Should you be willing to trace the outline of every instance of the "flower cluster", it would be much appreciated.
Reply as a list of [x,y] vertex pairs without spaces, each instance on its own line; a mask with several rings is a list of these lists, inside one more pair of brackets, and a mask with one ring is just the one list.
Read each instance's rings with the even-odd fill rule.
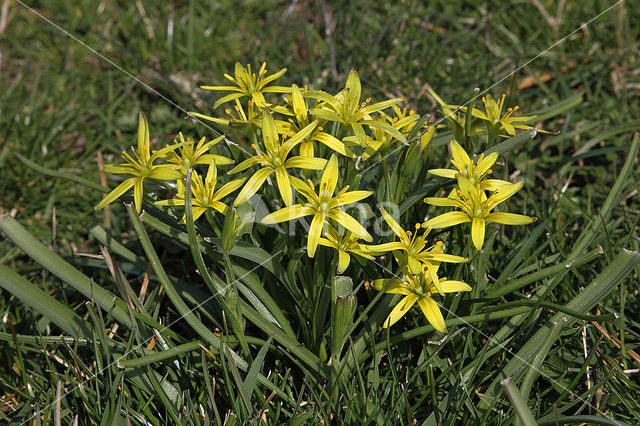
[[[476,248],[482,248],[486,223],[528,224],[534,219],[518,214],[491,211],[520,189],[523,184],[488,178],[497,159],[497,154],[481,155],[474,161],[454,139],[450,145],[454,169],[431,169],[430,174],[456,180],[456,186],[446,198],[426,197],[428,204],[458,208],[406,230],[383,207],[380,214],[398,240],[375,243],[365,224],[347,212],[347,207],[372,197],[375,191],[359,189],[361,175],[355,172],[358,163],[370,161],[371,166],[393,154],[395,146],[419,147],[418,156],[428,146],[438,126],[429,124],[412,110],[400,108],[401,98],[374,102],[369,98],[363,99],[359,75],[354,71],[349,72],[344,89],[335,94],[293,85],[285,87],[270,85],[285,73],[285,68],[269,76],[264,63],[255,74],[251,68],[236,64],[234,76],[224,75],[233,85],[225,86],[202,86],[206,90],[230,92],[215,102],[214,108],[230,102],[223,118],[192,112],[192,116],[209,120],[247,137],[252,151],[242,149],[248,156],[229,149],[234,159],[223,155],[223,136],[207,142],[206,137],[196,141],[180,133],[173,143],[156,151],[151,152],[149,127],[144,115],[140,115],[137,147],[123,153],[124,163],[105,166],[105,172],[130,175],[95,207],[100,209],[118,198],[133,186],[135,207],[140,213],[143,205],[143,183],[150,180],[159,183],[163,194],[172,189],[176,196],[168,199],[151,199],[156,205],[173,209],[185,206],[185,192],[190,189],[194,221],[203,216],[215,227],[214,213],[226,214],[230,206],[239,207],[260,192],[272,200],[272,205],[280,207],[261,219],[261,224],[268,225],[309,217],[310,221],[306,239],[306,251],[309,258],[315,258],[319,245],[336,250],[335,266],[338,273],[346,272],[353,254],[376,263],[376,257],[392,252],[400,278],[381,278],[373,281],[373,287],[384,292],[405,295],[383,323],[385,327],[394,324],[417,302],[428,321],[439,331],[446,332],[445,321],[433,296],[472,289],[468,284],[455,280],[448,280],[439,273],[441,263],[460,263],[468,261],[467,257],[445,253],[442,241],[430,243],[427,238],[431,230],[466,222],[471,222],[471,237]],[[530,118],[513,117],[514,108],[502,115],[504,96],[497,102],[486,96],[484,113],[473,109],[472,118],[487,121],[493,130],[502,129],[511,135]],[[236,163],[228,172],[226,182],[220,182],[218,169]],[[264,95],[282,94],[283,105],[269,102]],[[186,188],[186,175],[192,169],[191,188]]]
[[[423,200],[429,205],[455,207],[459,210],[440,215],[425,222],[421,226],[428,228],[441,228],[468,222],[471,223],[471,236],[473,243],[477,250],[481,250],[484,244],[486,223],[493,222],[511,225],[522,225],[532,223],[536,219],[519,214],[501,212],[491,212],[495,207],[506,200],[514,194],[522,187],[522,183],[512,184],[506,181],[484,178],[492,172],[491,168],[497,159],[497,154],[481,155],[475,163],[454,139],[450,144],[452,155],[451,163],[459,170],[437,169],[429,170],[433,174],[456,179],[457,185],[447,198],[428,197]],[[488,198],[487,192],[491,193]]]

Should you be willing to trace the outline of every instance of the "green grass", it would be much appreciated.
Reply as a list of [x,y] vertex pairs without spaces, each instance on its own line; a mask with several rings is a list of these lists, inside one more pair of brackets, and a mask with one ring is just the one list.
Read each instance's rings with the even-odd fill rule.
[[[470,268],[447,268],[449,274],[476,284],[475,304],[466,297],[445,299],[467,323],[450,324],[450,334],[439,343],[422,316],[414,312],[387,333],[356,327],[344,346],[344,381],[337,384],[327,375],[331,314],[321,317],[328,292],[313,288],[317,280],[328,280],[331,257],[290,270],[283,255],[273,260],[275,275],[256,268],[256,261],[238,260],[236,273],[253,293],[264,287],[263,304],[291,303],[285,318],[296,330],[261,324],[260,310],[245,296],[240,304],[247,319],[249,353],[243,352],[229,322],[223,322],[219,299],[201,306],[190,318],[172,324],[185,313],[173,303],[179,293],[190,308],[210,295],[181,244],[174,244],[160,224],[142,216],[167,279],[152,279],[134,328],[125,306],[120,313],[108,310],[109,296],[92,294],[78,277],[62,280],[54,271],[35,262],[33,244],[19,248],[16,236],[0,240],[1,263],[44,291],[22,298],[15,292],[0,290],[0,357],[0,421],[27,422],[37,409],[44,419],[110,424],[128,419],[133,424],[200,423],[225,421],[230,414],[242,422],[256,422],[263,414],[269,423],[378,423],[513,424],[521,407],[500,390],[500,380],[511,373],[533,416],[542,424],[603,421],[602,413],[628,424],[640,423],[638,373],[624,373],[640,367],[638,359],[625,351],[640,350],[638,267],[621,249],[638,251],[638,169],[630,166],[628,179],[619,182],[634,132],[640,130],[639,9],[628,2],[615,7],[582,29],[575,31],[615,2],[566,2],[557,24],[557,3],[543,2],[550,20],[531,2],[331,2],[325,5],[332,42],[328,41],[321,2],[296,2],[273,1],[149,3],[78,2],[32,3],[33,12],[17,2],[9,3],[7,27],[0,36],[0,211],[12,214],[31,234],[119,297],[128,290],[117,287],[102,260],[71,255],[76,251],[100,254],[98,244],[106,244],[127,279],[119,283],[137,295],[154,252],[140,245],[129,214],[116,202],[110,220],[92,210],[102,194],[70,180],[47,176],[23,165],[13,153],[18,153],[47,169],[65,171],[99,183],[97,151],[110,163],[135,140],[138,111],[147,114],[156,147],[180,132],[213,138],[221,129],[184,119],[188,110],[210,114],[215,95],[197,88],[202,84],[222,84],[236,61],[256,65],[267,60],[270,72],[285,66],[289,69],[283,80],[333,92],[342,87],[349,69],[358,69],[366,95],[376,100],[401,95],[414,110],[443,118],[425,85],[429,84],[448,102],[460,104],[470,99],[476,87],[496,95],[506,91],[509,105],[520,105],[523,113],[541,110],[580,93],[582,102],[542,122],[549,134],[541,134],[505,154],[502,173],[518,171],[526,192],[510,202],[510,208],[539,217],[537,225],[492,228],[490,250]],[[46,292],[67,307],[66,321],[82,321],[86,335],[78,341],[60,341],[65,329],[24,300],[46,299]],[[559,315],[557,306],[617,317],[601,321],[602,330],[581,319],[554,334],[548,321]],[[362,311],[377,294],[358,289],[356,318],[365,325],[383,321],[391,302],[383,297],[372,311]],[[403,225],[422,221],[424,195],[417,189],[406,195]],[[171,325],[161,333],[172,353],[144,349],[156,322]],[[283,248],[265,232],[256,230],[253,241],[272,254]],[[431,151],[431,165],[443,167],[447,138]],[[579,298],[592,282],[605,293],[594,303]],[[371,280],[387,274],[381,265],[361,265]],[[363,176],[363,184],[374,185],[379,166]],[[530,307],[524,299],[537,294],[547,305]],[[116,318],[121,327],[112,340],[108,335]],[[455,232],[442,234],[448,244],[460,238]],[[533,348],[547,351],[537,365]],[[206,256],[223,278],[223,265]],[[101,236],[101,227],[125,248]],[[110,364],[127,353],[123,368]],[[38,13],[78,39],[68,37]],[[521,359],[538,366],[539,375]],[[113,62],[99,57],[79,40]],[[618,181],[617,198],[609,196]],[[629,273],[614,280],[614,271]],[[297,340],[303,349],[291,350]]]

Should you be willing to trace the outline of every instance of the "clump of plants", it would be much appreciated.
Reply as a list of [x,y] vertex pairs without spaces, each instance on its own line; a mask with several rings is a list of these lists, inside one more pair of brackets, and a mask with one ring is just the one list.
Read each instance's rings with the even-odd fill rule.
[[[343,88],[335,93],[296,85],[276,86],[286,69],[270,74],[264,64],[257,70],[237,64],[227,86],[202,86],[221,95],[210,112],[190,112],[191,118],[204,122],[203,135],[186,135],[179,131],[172,142],[152,138],[152,128],[141,112],[136,143],[122,153],[122,161],[104,166],[104,172],[122,179],[95,207],[98,211],[119,199],[125,200],[133,231],[145,254],[137,255],[96,224],[90,233],[103,244],[102,255],[116,286],[119,297],[52,254],[46,254],[7,217],[0,221],[1,230],[51,271],[91,300],[91,322],[62,305],[54,323],[76,338],[95,340],[98,320],[102,371],[115,371],[122,391],[160,395],[158,400],[131,412],[138,421],[159,421],[158,407],[165,407],[167,419],[227,422],[283,422],[408,423],[418,419],[457,418],[442,408],[451,390],[475,375],[482,364],[507,348],[502,340],[487,336],[475,326],[505,318],[510,321],[505,337],[534,312],[546,309],[556,314],[529,335],[523,349],[494,376],[481,380],[482,394],[476,399],[468,389],[459,404],[473,402],[480,422],[492,415],[503,385],[520,421],[531,422],[532,415],[523,403],[541,372],[536,350],[549,347],[576,319],[610,320],[611,315],[585,315],[618,280],[595,281],[566,306],[542,300],[556,286],[555,269],[535,278],[555,282],[537,293],[521,298],[520,289],[534,281],[528,268],[514,281],[509,277],[488,278],[489,260],[534,243],[514,241],[511,226],[535,227],[535,211],[514,171],[503,158],[536,136],[537,115],[519,116],[517,106],[507,107],[507,96],[474,95],[463,105],[448,104],[429,88],[439,107],[439,115],[418,114],[401,98],[375,100],[364,96],[357,71],[350,71]],[[455,362],[465,362],[467,378],[448,375],[449,367],[438,354],[442,349],[465,354]],[[587,234],[568,257],[569,265],[586,263],[600,253],[585,251],[594,236]],[[638,262],[637,255],[626,254],[610,266],[627,271]],[[131,330],[128,340],[105,332],[110,321]],[[482,345],[464,333],[474,330],[487,337]],[[519,390],[510,379],[527,373]],[[130,280],[141,277],[141,288],[134,290]],[[203,388],[193,383],[194,374],[207,383]],[[523,259],[508,264],[512,274]]]

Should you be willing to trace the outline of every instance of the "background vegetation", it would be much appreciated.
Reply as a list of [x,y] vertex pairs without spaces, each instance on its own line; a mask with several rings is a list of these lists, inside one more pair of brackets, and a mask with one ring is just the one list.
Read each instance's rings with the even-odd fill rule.
[[[37,238],[96,279],[110,275],[79,253],[100,254],[97,240],[87,229],[98,223],[137,254],[143,254],[124,208],[116,202],[109,213],[93,213],[102,193],[69,180],[47,176],[24,165],[16,153],[48,169],[65,171],[99,183],[98,161],[111,162],[134,141],[138,112],[145,111],[157,141],[169,140],[180,130],[191,135],[214,137],[212,130],[184,118],[187,111],[210,112],[215,96],[198,88],[199,84],[220,84],[236,62],[256,64],[267,61],[270,71],[287,66],[285,80],[334,92],[341,87],[350,68],[358,69],[365,93],[373,98],[405,97],[410,108],[442,118],[436,102],[426,92],[427,83],[452,104],[466,103],[476,87],[496,95],[506,91],[509,103],[531,112],[564,102],[567,110],[542,123],[553,134],[539,135],[507,156],[507,170],[519,170],[527,188],[526,204],[542,220],[534,231],[509,231],[514,244],[496,244],[484,268],[492,281],[510,267],[514,277],[559,264],[572,256],[586,229],[597,228],[580,254],[590,258],[561,274],[544,276],[518,298],[550,284],[555,289],[544,297],[549,303],[566,304],[613,262],[623,249],[638,251],[638,167],[633,167],[608,212],[603,209],[626,160],[634,131],[640,130],[640,8],[634,2],[533,0],[517,2],[423,1],[336,2],[310,1],[127,2],[82,0],[75,2],[36,2],[4,1],[0,14],[0,213],[10,213]],[[169,361],[143,365],[127,373],[151,378],[150,368],[173,384],[179,403],[159,391],[155,383],[124,381],[124,369],[106,368],[101,376],[91,377],[118,356],[106,346],[51,340],[45,344],[16,336],[59,335],[61,331],[9,292],[0,289],[0,421],[29,421],[37,409],[44,409],[33,419],[61,417],[67,423],[77,417],[81,423],[147,420],[152,423],[216,421],[232,415],[243,421],[291,421],[378,422],[513,423],[517,417],[505,394],[496,399],[490,385],[517,352],[526,346],[553,312],[539,306],[510,331],[510,318],[460,329],[437,345],[392,331],[408,343],[396,344],[379,366],[371,359],[332,406],[322,383],[304,381],[305,369],[294,361],[262,354],[263,369],[283,392],[266,415],[271,390],[252,391],[247,371],[241,373],[250,395],[240,392],[236,372],[224,359],[213,360],[196,347]],[[640,396],[638,382],[640,328],[637,265],[589,312],[615,314],[616,319],[597,323],[579,319],[549,349],[529,397],[529,407],[541,423],[553,424],[564,416],[599,415],[634,424],[640,423]],[[68,306],[104,332],[107,313],[53,276],[6,238],[0,242],[0,261]],[[147,300],[157,311],[152,315],[168,323],[178,317],[156,286]],[[137,294],[145,274],[132,269],[132,282]],[[137,336],[127,331],[120,338],[133,345]],[[179,323],[174,331],[189,336],[193,331]],[[417,315],[405,333],[422,325]],[[444,145],[431,155],[445,159]],[[164,257],[181,251],[167,247]],[[154,243],[166,241],[152,233]],[[69,391],[59,404],[54,400]]]

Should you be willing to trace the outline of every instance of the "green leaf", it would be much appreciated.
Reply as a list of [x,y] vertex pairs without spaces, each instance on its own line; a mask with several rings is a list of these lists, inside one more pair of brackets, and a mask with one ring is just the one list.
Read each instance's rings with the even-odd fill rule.
[[4,265],[0,263],[0,286],[9,292],[14,295],[62,329],[68,334],[74,337],[87,338],[91,336],[91,325],[65,305],[34,285],[18,274]]
[[[583,290],[570,302],[566,305],[568,309],[583,313],[587,312],[604,299],[613,289],[636,265],[640,264],[640,253],[623,249],[603,271]],[[523,367],[529,365],[535,355],[543,345],[554,324],[559,323],[562,319],[566,320],[566,328],[572,325],[577,320],[563,313],[558,313],[539,330],[517,353],[501,371],[486,391],[478,407],[485,411],[501,391],[500,381],[510,376],[517,377],[524,373]]]
[[47,270],[77,290],[88,299],[95,299],[102,309],[109,312],[119,322],[127,327],[131,327],[132,323],[124,301],[102,287],[63,259],[57,254],[51,251],[35,238],[12,217],[4,214],[0,219],[0,230],[21,249],[29,256]]
[[251,367],[249,371],[246,376],[243,384],[247,395],[253,395],[254,390],[259,393],[259,391],[256,387],[256,380],[262,368],[263,363],[268,350],[273,339],[272,335],[265,343],[261,348],[258,354],[252,363]]

